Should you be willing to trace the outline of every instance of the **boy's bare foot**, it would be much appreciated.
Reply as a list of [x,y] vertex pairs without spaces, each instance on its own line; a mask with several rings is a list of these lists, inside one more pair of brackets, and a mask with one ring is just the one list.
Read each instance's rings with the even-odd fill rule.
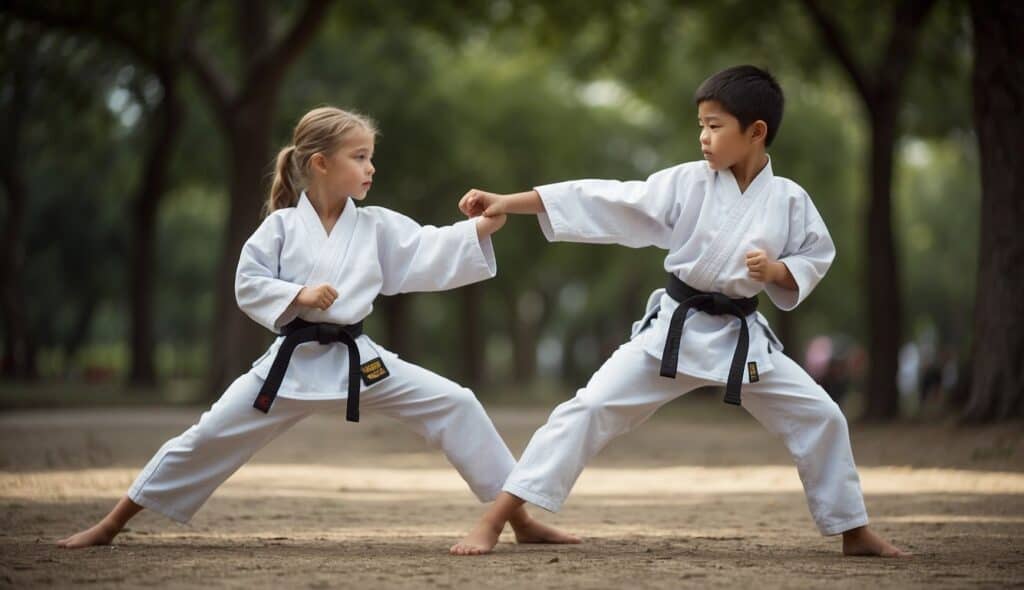
[[109,525],[102,521],[101,522],[86,530],[57,541],[57,545],[62,548],[73,549],[102,545],[108,545],[120,531],[120,528]]
[[864,526],[843,533],[843,554],[849,556],[908,557],[913,555],[894,546]]
[[480,555],[490,553],[497,543],[506,522],[512,525],[518,543],[576,544],[582,542],[579,538],[544,524],[534,519],[526,512],[523,500],[507,492],[502,492],[488,511],[478,522],[475,528],[461,541],[450,548],[451,555]]
[[450,554],[455,555],[483,555],[491,552],[497,543],[505,524],[497,525],[485,519],[481,519],[470,533],[465,536],[461,541],[450,548]]
[[552,527],[532,518],[526,520],[512,523],[517,543],[525,544],[529,543],[546,544],[578,544],[582,542],[580,538]]

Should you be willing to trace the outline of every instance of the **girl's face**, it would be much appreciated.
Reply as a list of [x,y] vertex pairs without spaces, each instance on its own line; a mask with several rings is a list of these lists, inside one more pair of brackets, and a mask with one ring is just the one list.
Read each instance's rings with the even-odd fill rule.
[[705,159],[713,170],[721,170],[729,168],[748,157],[757,143],[763,143],[766,126],[763,121],[756,121],[748,126],[746,130],[741,130],[739,120],[729,113],[716,101],[703,101],[698,106],[698,121],[701,131],[699,138],[702,151]]
[[372,181],[375,170],[372,160],[374,149],[374,135],[362,128],[349,133],[339,148],[329,155],[316,154],[311,161],[314,173],[317,177],[319,182],[331,196],[339,197],[350,197],[360,200],[365,198],[372,185]]

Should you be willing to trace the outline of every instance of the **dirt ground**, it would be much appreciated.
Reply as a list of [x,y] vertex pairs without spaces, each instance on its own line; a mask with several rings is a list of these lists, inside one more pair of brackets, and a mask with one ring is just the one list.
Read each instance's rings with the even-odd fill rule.
[[[813,527],[794,468],[781,444],[744,413],[708,398],[676,401],[640,429],[616,441],[587,469],[561,514],[533,513],[586,538],[579,546],[516,546],[508,530],[493,556],[455,559],[445,553],[482,510],[445,459],[395,422],[367,415],[359,425],[346,424],[340,414],[313,417],[274,441],[220,489],[187,527],[144,511],[110,547],[71,551],[55,548],[53,540],[91,524],[107,512],[158,446],[194,422],[202,408],[153,408],[19,411],[0,414],[0,586],[181,587],[531,588],[822,587],[1024,587],[1024,427],[1018,424],[971,430],[949,424],[853,425],[854,448],[874,528],[917,554],[907,561],[841,557],[839,538],[821,538]],[[488,407],[514,453],[518,454],[551,408]]]

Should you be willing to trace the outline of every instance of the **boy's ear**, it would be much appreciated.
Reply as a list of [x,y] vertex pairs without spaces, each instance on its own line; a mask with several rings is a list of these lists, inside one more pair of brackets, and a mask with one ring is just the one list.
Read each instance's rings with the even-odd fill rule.
[[767,136],[768,127],[765,121],[759,119],[753,122],[747,129],[749,136],[752,141],[765,141]]

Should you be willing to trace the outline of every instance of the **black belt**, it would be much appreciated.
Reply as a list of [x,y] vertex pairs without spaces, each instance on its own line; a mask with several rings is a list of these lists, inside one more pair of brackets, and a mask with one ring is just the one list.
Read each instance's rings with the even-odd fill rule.
[[300,343],[317,342],[321,344],[342,343],[347,347],[349,360],[348,393],[346,413],[346,420],[354,422],[359,422],[359,399],[361,375],[361,362],[359,350],[355,341],[363,332],[363,322],[347,326],[325,323],[313,323],[297,318],[282,328],[284,339],[279,348],[267,377],[252,407],[264,412],[268,413],[281,385],[294,350]]
[[720,293],[709,293],[696,290],[686,284],[674,275],[670,274],[667,289],[668,294],[679,303],[671,318],[662,358],[660,376],[675,379],[677,372],[678,358],[683,329],[688,310],[692,308],[711,315],[732,315],[740,319],[740,332],[728,377],[724,402],[740,406],[741,398],[742,371],[746,362],[749,346],[749,333],[745,317],[756,311],[758,304],[757,297],[732,299]]

